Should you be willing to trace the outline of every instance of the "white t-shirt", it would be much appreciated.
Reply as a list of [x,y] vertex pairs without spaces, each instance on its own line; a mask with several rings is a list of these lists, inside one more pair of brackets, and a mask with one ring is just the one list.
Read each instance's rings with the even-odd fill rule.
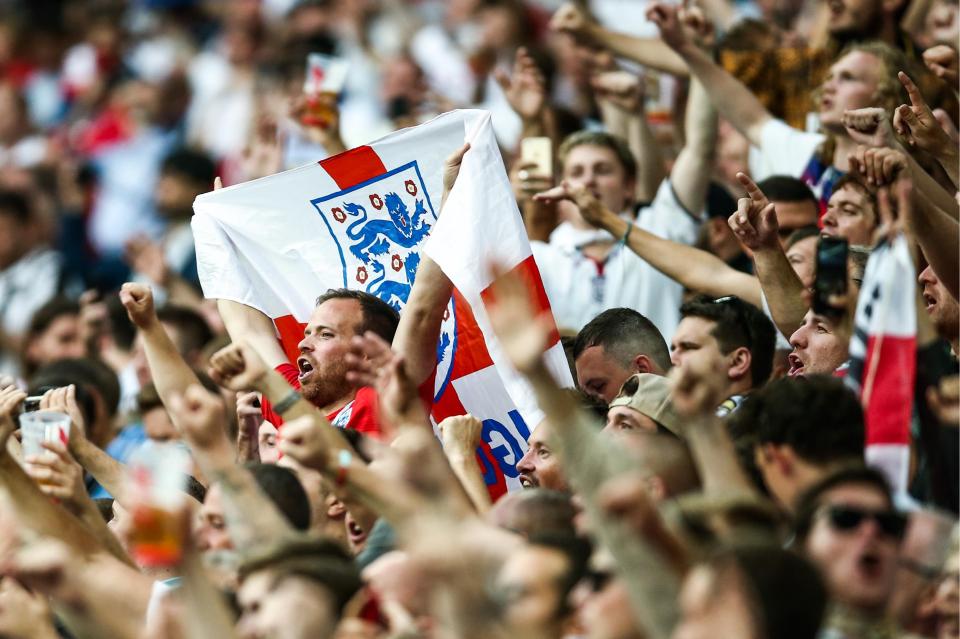
[[[681,285],[658,271],[628,248],[619,244],[612,249],[604,264],[600,265],[582,254],[578,246],[568,242],[572,234],[564,233],[549,243],[532,241],[533,253],[558,326],[561,330],[578,331],[601,312],[610,308],[625,307],[635,309],[653,322],[668,342],[679,321],[679,310],[683,289]],[[663,180],[652,203],[640,211],[635,222],[637,227],[667,239],[690,245],[696,240],[700,221],[683,208],[668,180]]]
[[[778,119],[771,119],[761,128],[761,145],[759,149],[752,146],[750,153],[750,172],[756,182],[774,175],[783,175],[801,178],[816,150],[825,141],[825,135],[818,133],[812,133],[793,128]],[[818,199],[821,191],[818,187],[810,185]]]

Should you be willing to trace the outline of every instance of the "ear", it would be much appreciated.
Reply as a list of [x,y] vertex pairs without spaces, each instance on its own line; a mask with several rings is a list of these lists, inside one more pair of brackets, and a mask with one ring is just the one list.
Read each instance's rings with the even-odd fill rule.
[[748,348],[744,347],[738,347],[733,352],[728,355],[730,362],[728,369],[728,378],[735,380],[739,380],[745,378],[750,372],[752,361],[752,356]]
[[791,447],[787,445],[780,445],[769,443],[765,446],[769,446],[771,455],[771,462],[775,464],[782,475],[789,476],[793,475],[796,461],[795,455]]
[[656,367],[650,359],[646,355],[640,354],[633,359],[633,373],[656,373],[658,372]]
[[346,509],[343,503],[335,497],[329,496],[326,501],[327,509],[327,517],[331,519],[338,519],[346,515]]

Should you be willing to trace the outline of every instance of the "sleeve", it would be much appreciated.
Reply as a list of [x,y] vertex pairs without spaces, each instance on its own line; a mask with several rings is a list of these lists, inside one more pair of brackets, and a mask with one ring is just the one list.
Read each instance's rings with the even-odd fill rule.
[[679,200],[669,179],[665,179],[661,182],[654,199],[650,205],[641,209],[637,217],[637,226],[660,237],[673,241],[690,245],[696,241],[699,230],[700,222],[703,218],[703,212],[689,212]]
[[776,324],[773,320],[772,314],[765,296],[761,290],[762,311],[771,321],[774,325],[776,338],[775,343],[775,348],[778,350],[791,350],[792,348],[789,342],[789,336],[785,336],[776,326]]
[[773,175],[784,175],[797,178],[801,177],[811,158],[825,139],[823,134],[806,132],[791,127],[781,120],[771,119],[761,129],[761,144],[757,154],[752,154],[751,170],[753,179],[758,181]]
[[[288,362],[284,362],[273,369],[282,376],[294,389],[299,390],[300,386],[298,375],[298,369]],[[279,429],[284,422],[283,418],[274,411],[272,405],[266,397],[263,397],[261,403],[261,411],[265,420],[270,422]]]

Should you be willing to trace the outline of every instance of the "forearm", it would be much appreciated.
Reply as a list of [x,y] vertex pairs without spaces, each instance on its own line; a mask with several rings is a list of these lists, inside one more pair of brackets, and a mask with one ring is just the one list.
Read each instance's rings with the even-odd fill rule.
[[221,445],[216,452],[208,451],[202,453],[195,451],[198,463],[212,483],[217,483],[221,490],[227,527],[231,538],[236,548],[241,550],[274,540],[292,533],[292,528],[274,504],[262,491],[249,471],[233,463],[229,443],[224,440],[225,446]]
[[755,251],[754,258],[756,274],[770,310],[774,322],[782,335],[790,335],[799,328],[808,309],[803,300],[804,286],[790,264],[784,253],[779,247]]
[[[630,230],[628,245],[631,250],[663,274],[678,282],[686,288],[716,297],[735,295],[752,304],[760,307],[760,284],[755,277],[735,270],[711,253],[662,238],[642,229],[635,227]],[[616,237],[623,237],[628,223],[615,215],[605,215],[601,226]]]
[[958,223],[929,198],[926,193],[915,189],[913,200],[917,209],[910,226],[926,259],[955,300],[960,298],[960,275],[957,271],[957,265],[960,260],[960,240],[958,240]]
[[908,152],[904,152],[908,160],[909,171],[914,187],[914,192],[920,194],[925,201],[924,210],[930,212],[933,219],[940,216],[932,214],[934,210],[938,210],[954,221],[960,221],[960,205],[951,193],[945,189],[928,173],[919,164]]
[[437,264],[425,254],[421,253],[422,260],[418,269],[416,280],[398,326],[392,346],[395,351],[403,356],[407,373],[416,385],[422,384],[436,367],[436,350],[443,316],[453,292],[453,285]]
[[77,439],[70,442],[70,451],[81,465],[109,494],[122,503],[125,478],[125,470],[123,464],[111,457],[104,451],[86,439]]
[[100,550],[100,546],[92,535],[71,515],[64,509],[52,503],[48,497],[44,495],[33,481],[13,458],[6,454],[0,454],[0,483],[8,498],[8,502],[15,514],[14,520],[18,526],[30,530],[39,535],[52,537],[63,542],[76,552],[84,556],[91,555]]
[[689,66],[691,74],[700,82],[717,110],[727,120],[739,131],[746,136],[752,145],[760,147],[762,142],[760,133],[764,124],[772,117],[762,104],[748,88],[710,59],[703,51],[691,44],[684,48],[682,56]]
[[686,210],[697,216],[701,215],[705,204],[706,194],[712,171],[717,137],[717,113],[710,101],[709,96],[700,82],[694,78],[691,82],[685,120],[686,142],[671,171],[671,183],[678,198]]
[[154,320],[146,326],[140,328],[147,360],[153,381],[161,400],[165,406],[169,407],[171,399],[176,395],[181,395],[192,385],[200,383],[195,373],[185,361],[170,338],[160,321],[154,315]]
[[201,559],[191,551],[187,556],[182,567],[182,585],[183,601],[186,609],[184,615],[185,639],[196,639],[210,637],[220,637],[227,639],[235,637],[232,615],[226,606],[223,596],[217,591],[206,577]]
[[649,202],[653,200],[660,184],[666,178],[667,174],[660,147],[649,125],[645,113],[641,112],[628,118],[626,139],[638,162],[639,167],[636,194],[637,200],[641,202]]
[[169,302],[182,306],[196,309],[202,304],[203,298],[194,287],[184,279],[175,273],[170,273],[164,285],[167,292]]
[[732,493],[755,494],[755,489],[739,464],[733,444],[726,431],[724,423],[713,415],[705,415],[688,419],[688,425],[685,430],[689,447],[700,477],[704,493],[708,495],[728,495]]
[[594,40],[600,43],[618,56],[632,60],[652,69],[679,77],[687,77],[689,72],[686,62],[659,38],[641,38],[622,33],[614,32],[594,23],[588,29],[589,36]]
[[79,520],[108,553],[118,560],[131,567],[135,567],[133,562],[120,544],[116,535],[111,532],[92,499],[85,494],[68,508]]
[[953,142],[948,142],[939,149],[935,156],[937,160],[953,184],[954,188],[960,187],[960,153]]
[[249,306],[229,300],[218,299],[217,304],[218,310],[229,335],[234,342],[246,341],[250,343],[267,365],[272,369],[288,360],[277,340],[275,328],[271,319],[260,311]]
[[488,511],[492,505],[489,492],[483,478],[482,473],[475,455],[456,453],[448,453],[447,458],[453,473],[456,477],[476,511],[482,515]]

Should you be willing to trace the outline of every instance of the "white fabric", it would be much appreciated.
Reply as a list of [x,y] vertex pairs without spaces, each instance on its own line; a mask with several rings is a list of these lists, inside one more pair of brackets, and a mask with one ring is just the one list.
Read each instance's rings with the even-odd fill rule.
[[[62,263],[61,256],[51,249],[39,248],[29,253],[0,273],[0,320],[3,332],[9,335],[18,336],[22,335],[34,313],[38,309],[55,295]],[[18,374],[16,353],[2,352],[0,356],[0,374],[14,375]]]
[[770,320],[774,324],[776,337],[775,348],[778,350],[792,350],[792,347],[789,342],[789,336],[782,333],[774,321],[767,299],[761,290],[762,311]]
[[[561,330],[578,331],[599,313],[610,308],[625,307],[635,309],[654,323],[668,343],[680,320],[679,311],[683,290],[681,285],[658,271],[632,251],[619,245],[614,247],[601,271],[596,263],[582,254],[576,246],[556,244],[533,241],[533,250],[554,315]],[[686,244],[696,242],[699,222],[685,210],[675,194],[669,180],[664,180],[651,204],[640,211],[635,223],[637,227],[670,240]]]
[[783,175],[800,178],[817,148],[826,139],[823,134],[806,132],[791,127],[781,120],[771,119],[761,128],[761,144],[759,149],[751,148],[750,157],[750,167],[751,175],[756,182],[774,175]]

